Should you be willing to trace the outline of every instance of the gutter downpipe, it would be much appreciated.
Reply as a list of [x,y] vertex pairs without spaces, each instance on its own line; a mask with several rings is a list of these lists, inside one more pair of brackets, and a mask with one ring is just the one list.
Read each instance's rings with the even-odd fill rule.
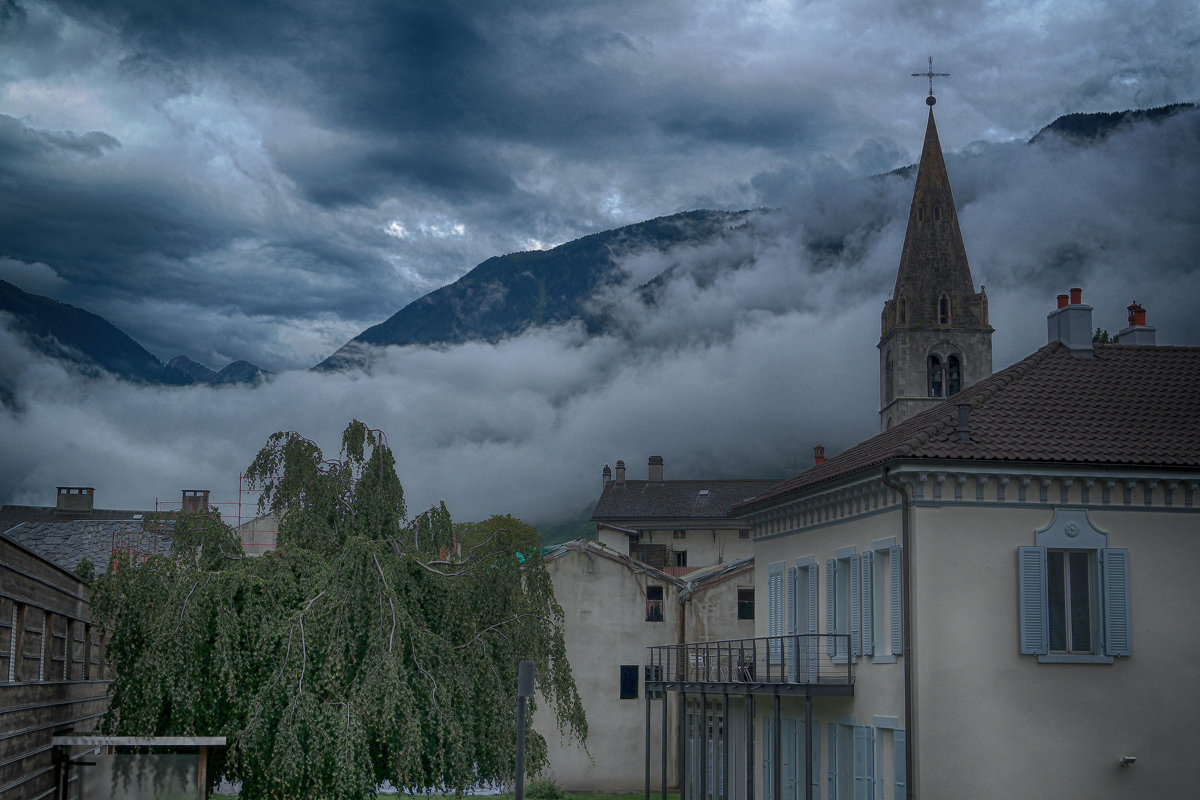
[[902,584],[901,591],[902,613],[902,638],[904,689],[904,713],[906,737],[905,756],[905,791],[907,800],[915,800],[915,753],[917,740],[912,709],[913,678],[912,669],[912,649],[910,633],[912,619],[910,537],[910,499],[904,486],[890,478],[888,467],[883,466],[881,476],[883,484],[900,495],[902,507],[901,530]]

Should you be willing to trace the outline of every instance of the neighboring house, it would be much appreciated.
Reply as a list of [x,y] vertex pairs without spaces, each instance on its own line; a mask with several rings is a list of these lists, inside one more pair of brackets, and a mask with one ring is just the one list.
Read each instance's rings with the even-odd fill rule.
[[[693,569],[684,577],[677,577],[591,540],[578,540],[546,549],[544,555],[559,605],[563,608],[567,653],[591,732],[586,751],[575,743],[561,742],[552,713],[543,704],[534,716],[534,725],[547,739],[551,775],[562,787],[574,790],[634,791],[644,786],[643,764],[648,703],[643,683],[647,648],[667,640],[680,642],[699,639],[753,637],[753,603],[739,596],[739,588],[753,588],[753,559],[747,558]],[[677,780],[680,707],[676,704],[663,704],[654,721],[655,731],[666,730],[668,745],[665,763],[657,751],[651,767],[657,777],[665,770],[671,783]]]
[[88,559],[96,572],[104,570],[114,552],[121,550],[135,555],[169,551],[172,526],[170,520],[165,518],[147,525],[146,520],[156,517],[152,511],[101,509],[94,508],[94,489],[89,487],[57,487],[57,504],[52,507],[6,505],[0,508],[0,532],[68,572],[73,572],[84,558]]
[[[58,523],[51,521],[53,509],[5,506],[0,521],[9,530],[0,534],[0,796],[14,800],[43,798],[54,794],[57,777],[50,737],[66,731],[85,732],[92,730],[108,705],[106,692],[110,677],[104,663],[104,631],[93,625],[89,605],[89,588],[70,572],[84,555],[94,559],[111,552],[112,533],[105,528],[129,524],[122,519],[60,519]],[[68,507],[85,499],[82,492],[67,490],[65,503]],[[75,517],[84,513],[80,506],[64,510]],[[53,552],[49,558],[37,548],[43,544]],[[90,506],[90,489],[85,497]]]
[[[884,432],[735,507],[731,513],[751,525],[760,607],[753,641],[673,643],[651,649],[650,666],[662,677],[647,688],[707,704],[709,723],[689,729],[684,798],[955,798],[1168,797],[1194,794],[1194,715],[1200,703],[1200,642],[1189,626],[1200,614],[1196,564],[1200,562],[1200,347],[1157,347],[1143,309],[1134,302],[1119,344],[1092,344],[1092,311],[1076,288],[1048,316],[1048,344],[1004,371],[957,385],[952,398],[881,421]],[[921,341],[901,384],[898,359],[881,362],[881,400],[887,413],[887,385],[933,384],[929,357],[943,344]],[[933,128],[932,114],[917,182],[921,187]]]
[[[592,733],[587,751],[560,741],[551,715],[540,709],[534,723],[548,740],[551,772],[562,787],[579,790],[633,790],[642,788],[646,714],[645,677],[646,647],[665,642],[753,637],[755,605],[754,571],[748,523],[728,516],[733,505],[778,484],[776,480],[665,480],[663,458],[649,458],[647,480],[626,480],[624,461],[618,461],[615,474],[605,466],[602,493],[592,517],[597,527],[597,541],[579,540],[548,549],[544,557],[554,583],[556,599],[564,611],[567,651]],[[682,706],[668,703],[653,724],[667,731],[666,759],[659,752],[653,765],[656,776],[665,771],[672,786],[678,782],[678,737]]]
[[621,553],[659,568],[692,568],[716,564],[752,555],[750,527],[745,521],[732,518],[729,512],[734,505],[776,484],[778,480],[666,480],[663,457],[650,456],[646,480],[627,480],[625,461],[616,461],[615,477],[606,465],[603,472],[602,493],[591,518],[597,524],[597,540]]

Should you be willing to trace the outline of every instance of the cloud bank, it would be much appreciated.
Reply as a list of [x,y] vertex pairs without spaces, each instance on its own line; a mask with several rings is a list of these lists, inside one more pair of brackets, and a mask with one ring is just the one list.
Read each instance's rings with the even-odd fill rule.
[[[913,175],[857,179],[840,167],[816,164],[807,169],[763,170],[754,181],[775,211],[755,212],[754,224],[732,231],[723,240],[672,249],[658,263],[644,255],[629,263],[630,289],[670,262],[677,267],[649,305],[622,291],[598,299],[619,323],[610,334],[589,338],[577,325],[535,330],[503,342],[437,349],[393,348],[378,357],[370,374],[284,371],[263,387],[145,389],[111,381],[84,382],[26,351],[10,333],[0,343],[5,373],[13,376],[20,412],[1,411],[0,501],[48,504],[57,485],[95,485],[101,507],[146,507],[156,498],[175,500],[181,488],[210,488],[216,500],[236,500],[238,475],[273,431],[295,429],[335,452],[341,429],[353,417],[386,430],[413,512],[444,499],[461,520],[506,512],[537,522],[580,512],[597,498],[601,467],[623,458],[637,477],[650,454],[665,456],[667,477],[786,477],[810,465],[813,444],[824,444],[831,455],[878,431],[878,316],[895,280]],[[1043,322],[1058,292],[1081,285],[1099,326],[1114,333],[1125,325],[1125,307],[1135,298],[1147,308],[1161,344],[1200,344],[1193,306],[1200,248],[1200,208],[1193,190],[1200,182],[1200,113],[1194,111],[1119,132],[1097,145],[981,143],[947,158],[975,284],[986,284],[994,327],[994,366],[999,370],[1045,343]]]

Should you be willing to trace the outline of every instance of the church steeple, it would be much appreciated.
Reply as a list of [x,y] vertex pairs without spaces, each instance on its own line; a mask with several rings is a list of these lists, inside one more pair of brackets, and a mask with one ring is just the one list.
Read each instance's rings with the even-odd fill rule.
[[880,362],[881,430],[885,429],[991,374],[991,332],[985,291],[975,291],[932,108],[936,101],[931,94],[927,100],[930,110],[893,297],[885,303],[881,319]]

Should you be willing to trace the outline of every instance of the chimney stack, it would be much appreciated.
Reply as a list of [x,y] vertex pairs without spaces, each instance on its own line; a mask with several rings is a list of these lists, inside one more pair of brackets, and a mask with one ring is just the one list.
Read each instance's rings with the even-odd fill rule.
[[609,466],[606,464],[603,469],[602,476],[602,491],[608,486],[612,478],[612,473]]
[[94,495],[95,489],[91,487],[57,487],[56,512],[90,514],[94,508]]
[[958,439],[961,443],[968,444],[971,442],[970,426],[970,411],[971,405],[967,402],[961,402],[957,404],[958,415],[956,431]]
[[625,476],[626,468],[623,460],[616,461],[615,480],[614,485],[623,488],[625,485]]
[[648,480],[652,483],[662,483],[664,480],[664,461],[662,456],[650,456],[648,464]]
[[182,490],[182,499],[181,510],[185,512],[199,512],[204,511],[208,508],[209,502],[209,490]]
[[825,462],[824,447],[823,445],[814,445],[814,466],[819,466]]
[[[1048,342],[1060,341],[1076,358],[1093,358],[1092,338],[1093,334],[1092,321],[1093,306],[1082,304],[1082,288],[1075,287],[1070,290],[1070,295],[1057,295],[1057,307],[1047,316]],[[1070,300],[1064,306],[1064,298]]]
[[1135,301],[1127,307],[1128,317],[1128,327],[1120,331],[1117,335],[1121,345],[1147,345],[1152,346],[1156,344],[1156,328],[1146,324],[1146,309]]

